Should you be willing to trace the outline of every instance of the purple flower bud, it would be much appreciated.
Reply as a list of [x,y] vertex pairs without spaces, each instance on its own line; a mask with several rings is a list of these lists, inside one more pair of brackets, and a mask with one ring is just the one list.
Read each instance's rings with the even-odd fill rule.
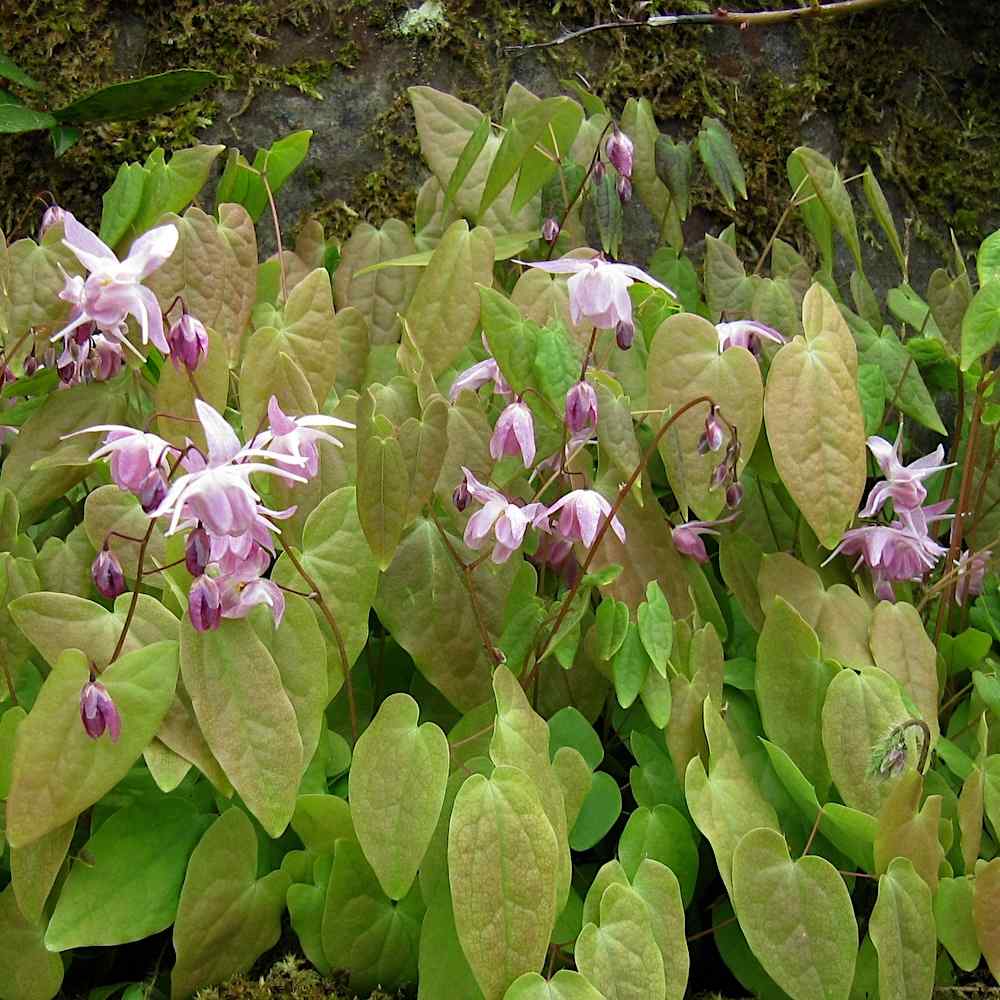
[[78,366],[73,360],[58,366],[57,373],[61,382],[66,385],[73,385],[77,382]]
[[598,159],[594,166],[592,174],[593,183],[598,184],[602,182],[606,172],[606,167],[602,160]]
[[204,527],[199,523],[197,527],[189,533],[186,541],[185,552],[185,565],[189,573],[196,578],[204,573],[211,556],[211,539]]
[[574,384],[567,394],[565,402],[565,422],[571,434],[576,434],[591,426],[596,428],[598,417],[598,402],[595,390],[588,382],[581,380]]
[[84,346],[88,344],[96,331],[96,324],[92,322],[87,322],[78,327],[73,334],[73,339],[78,346]]
[[726,504],[728,508],[735,509],[741,505],[744,495],[744,490],[741,484],[737,482],[730,485],[726,492]]
[[148,514],[157,508],[165,498],[168,490],[166,481],[161,471],[157,468],[152,468],[141,481],[136,493],[143,511]]
[[464,477],[453,491],[452,498],[455,508],[460,512],[464,511],[469,503],[470,495],[467,484]]
[[107,599],[113,600],[125,592],[126,588],[123,570],[119,560],[105,545],[100,551],[93,562],[91,572],[93,582],[98,591]]
[[501,413],[496,423],[490,443],[490,452],[495,461],[506,455],[520,455],[525,468],[530,468],[534,460],[536,449],[533,420],[530,408],[520,399],[508,405]]
[[216,629],[221,621],[222,603],[220,591],[216,581],[205,575],[201,575],[194,582],[189,592],[188,607],[190,617],[193,627],[198,631],[207,631]]
[[24,372],[25,376],[30,377],[36,373],[40,364],[33,350],[32,353],[25,359],[24,366]]
[[711,478],[710,489],[717,489],[724,485],[729,477],[730,471],[730,466],[725,462],[721,462],[714,470]]
[[623,320],[616,325],[616,342],[618,347],[622,350],[628,350],[632,345],[634,339],[635,329],[634,325],[631,321]]
[[182,365],[189,371],[196,370],[202,358],[207,354],[208,346],[207,332],[203,323],[192,315],[185,312],[178,321],[171,326],[167,336],[167,341],[170,348],[170,358],[179,371]]
[[97,739],[107,730],[112,742],[118,742],[121,730],[121,717],[112,699],[104,686],[95,680],[91,680],[81,689],[80,708],[81,718],[85,731],[90,738]]
[[626,203],[631,200],[632,192],[632,185],[630,179],[624,176],[619,176],[617,184],[617,191],[621,202]]
[[634,144],[616,125],[607,140],[605,148],[609,161],[623,178],[630,178],[633,167]]
[[550,244],[553,244],[559,236],[561,230],[558,222],[555,218],[549,217],[543,222],[541,233],[544,240]]
[[0,374],[0,387],[12,383],[16,381],[16,376],[10,367],[6,365],[4,365]]
[[708,451],[718,451],[721,447],[725,438],[723,426],[718,416],[718,406],[712,405],[705,422],[705,428],[703,440]]
[[41,240],[47,230],[53,226],[64,222],[66,213],[60,206],[54,204],[47,209],[43,215],[40,225],[38,239]]

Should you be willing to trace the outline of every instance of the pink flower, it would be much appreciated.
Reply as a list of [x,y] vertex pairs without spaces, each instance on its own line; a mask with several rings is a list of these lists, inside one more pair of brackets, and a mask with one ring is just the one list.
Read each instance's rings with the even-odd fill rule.
[[877,435],[868,438],[867,444],[877,461],[886,480],[873,488],[864,507],[858,514],[863,518],[873,517],[891,498],[897,511],[918,509],[928,495],[922,480],[955,464],[942,464],[944,457],[944,448],[940,445],[930,454],[920,458],[906,466],[901,463],[902,427],[894,445]]
[[263,604],[271,610],[275,626],[280,625],[285,609],[285,600],[283,592],[273,581],[259,578],[245,582],[231,579],[226,580],[222,592],[222,617],[236,619],[245,617],[257,606]]
[[93,377],[96,381],[106,381],[120,373],[124,365],[124,353],[120,343],[101,334],[97,334],[92,337],[91,346],[93,353],[91,360],[91,370]]
[[273,456],[289,456],[288,460],[277,457],[277,466],[291,472],[297,472],[309,479],[318,474],[319,458],[316,442],[322,440],[339,447],[343,446],[341,440],[317,428],[327,426],[354,429],[355,424],[336,418],[319,414],[297,417],[288,417],[281,409],[276,397],[272,395],[268,405],[269,427],[252,442],[257,447],[268,448]]
[[510,388],[499,369],[496,361],[491,357],[475,364],[462,372],[456,377],[449,390],[449,400],[454,403],[463,391],[475,392],[483,386],[492,383],[494,392],[507,398],[512,394]]
[[532,503],[521,506],[511,502],[502,494],[479,482],[469,470],[462,467],[469,495],[484,507],[471,516],[466,526],[464,537],[465,543],[471,548],[480,549],[492,532],[497,541],[491,554],[492,562],[499,564],[504,562],[522,545],[525,532],[544,512],[544,504]]
[[171,360],[178,371],[183,367],[190,371],[195,371],[208,350],[208,338],[207,331],[202,322],[185,311],[178,321],[170,327],[167,338]]
[[722,446],[724,439],[724,429],[719,416],[719,407],[713,404],[710,409],[705,422],[705,430],[699,441],[697,450],[700,455],[706,454],[710,451],[718,451]]
[[609,160],[623,179],[627,179],[631,177],[633,166],[634,146],[631,140],[615,125],[611,134],[607,139],[605,149]]
[[556,528],[563,538],[580,541],[589,550],[595,539],[602,519],[611,518],[611,528],[623,543],[625,539],[625,530],[617,516],[612,516],[612,505],[599,493],[593,490],[577,489],[567,494],[553,504],[546,512],[546,518],[560,512]]
[[[220,535],[211,537],[210,562],[217,564],[222,575],[244,581],[248,581],[260,576],[268,569],[274,550],[270,522],[259,514],[249,531],[241,535]],[[271,516],[287,517],[294,512],[292,508],[286,511],[272,512]]]
[[565,422],[571,434],[576,434],[590,427],[596,428],[598,419],[598,401],[596,391],[588,382],[581,380],[574,384],[567,394],[565,402]]
[[202,575],[195,579],[189,591],[188,600],[189,617],[194,628],[199,632],[213,630],[218,627],[221,617],[222,603],[220,590],[215,580],[206,575]]
[[203,574],[211,558],[211,551],[212,541],[207,531],[200,524],[191,531],[186,539],[185,550],[185,567],[194,578]]
[[81,718],[85,731],[90,738],[96,740],[107,730],[112,742],[117,742],[121,732],[121,717],[105,686],[92,679],[81,689],[80,708]]
[[92,564],[91,575],[95,586],[102,596],[112,601],[126,591],[126,587],[123,570],[119,560],[105,545],[100,551]]
[[645,272],[632,265],[608,262],[602,257],[587,259],[564,257],[556,260],[532,262],[514,261],[520,264],[553,273],[571,274],[568,284],[571,319],[575,325],[584,320],[601,329],[614,329],[620,324],[632,325],[632,305],[627,289],[637,280],[674,296],[674,292]]
[[956,563],[958,577],[954,595],[956,603],[964,606],[969,596],[979,596],[983,591],[985,573],[992,555],[991,550],[983,550],[973,553],[965,549]]
[[53,204],[47,208],[43,214],[40,225],[38,236],[39,241],[42,239],[47,231],[54,226],[64,222],[67,214],[59,205]]
[[543,223],[541,231],[542,238],[548,243],[551,244],[557,240],[560,232],[560,227],[558,221],[552,217],[547,217]]
[[689,521],[672,529],[672,540],[677,551],[703,564],[708,561],[709,557],[702,535],[718,535],[718,527],[734,520],[737,515],[735,513],[726,518],[712,521]]
[[177,245],[178,232],[174,224],[156,227],[135,240],[126,259],[122,261],[93,233],[66,211],[64,221],[64,243],[90,273],[87,279],[69,278],[61,296],[74,304],[76,308],[69,324],[51,339],[64,337],[80,324],[92,321],[105,333],[120,340],[124,337],[125,316],[132,315],[140,326],[143,344],[151,342],[165,354],[170,351],[164,335],[162,315],[155,294],[140,282],[158,268],[170,257]]
[[741,320],[716,324],[716,329],[718,333],[720,353],[732,347],[743,347],[755,355],[759,353],[761,339],[768,340],[783,345],[787,340],[780,332],[771,327],[759,322],[748,320]]
[[168,535],[191,522],[201,521],[212,535],[242,535],[252,529],[259,514],[274,514],[260,506],[261,499],[250,483],[250,476],[256,472],[265,472],[300,483],[306,481],[304,476],[251,458],[267,458],[286,465],[304,466],[307,460],[251,446],[242,446],[234,431],[218,412],[201,400],[195,400],[196,412],[204,430],[208,448],[207,458],[196,452],[189,452],[182,461],[188,472],[176,480],[159,506],[152,512],[152,516],[172,515]]
[[520,454],[525,467],[529,468],[534,460],[536,449],[532,414],[527,405],[521,400],[508,405],[499,416],[490,441],[490,453],[494,460],[500,460],[503,456]]
[[96,425],[64,436],[71,437],[80,434],[104,431],[108,432],[102,445],[88,459],[93,462],[109,457],[112,478],[118,487],[138,494],[150,473],[157,471],[164,472],[169,471],[168,456],[179,454],[176,449],[159,436],[122,425]]

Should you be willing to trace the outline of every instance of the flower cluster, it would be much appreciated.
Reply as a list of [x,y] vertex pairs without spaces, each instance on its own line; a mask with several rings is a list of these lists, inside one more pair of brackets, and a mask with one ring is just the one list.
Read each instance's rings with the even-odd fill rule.
[[[334,417],[316,415],[294,418],[284,413],[273,395],[268,405],[268,425],[244,446],[219,412],[199,399],[194,405],[208,445],[204,453],[189,440],[182,450],[152,433],[116,425],[99,425],[76,433],[105,432],[104,442],[90,460],[109,459],[112,478],[119,487],[134,494],[149,517],[167,520],[167,535],[187,531],[184,563],[194,578],[189,594],[189,615],[196,630],[215,629],[222,618],[243,618],[255,605],[266,604],[279,624],[284,611],[284,597],[278,585],[265,577],[275,553],[276,521],[291,516],[295,509],[277,510],[266,508],[250,477],[259,472],[303,484],[318,473],[317,441],[324,440],[339,446],[341,442],[321,428],[354,426]],[[124,575],[114,555],[105,547],[94,562],[93,579],[101,593],[111,599],[124,591]]]

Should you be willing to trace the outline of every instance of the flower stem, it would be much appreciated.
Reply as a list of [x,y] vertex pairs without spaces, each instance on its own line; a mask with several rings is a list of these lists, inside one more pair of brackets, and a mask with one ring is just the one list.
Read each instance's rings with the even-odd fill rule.
[[121,655],[128,632],[134,617],[144,573],[144,562],[146,550],[151,539],[156,525],[155,519],[151,519],[145,535],[139,545],[136,563],[136,579],[125,621],[112,655],[109,661],[109,665],[114,662]]

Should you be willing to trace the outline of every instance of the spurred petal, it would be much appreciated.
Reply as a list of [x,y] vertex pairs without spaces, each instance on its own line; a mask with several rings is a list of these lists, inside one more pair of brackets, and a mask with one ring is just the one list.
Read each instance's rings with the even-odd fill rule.
[[215,409],[201,400],[195,400],[196,413],[205,433],[208,446],[209,465],[221,465],[231,460],[241,451],[241,445],[235,431]]
[[113,251],[91,231],[80,223],[71,213],[66,212],[64,222],[64,243],[90,272],[103,270],[109,265],[117,267],[119,262]]
[[126,259],[122,264],[119,276],[137,281],[146,277],[161,266],[173,254],[178,242],[179,234],[175,225],[167,224],[153,228],[135,240]]

